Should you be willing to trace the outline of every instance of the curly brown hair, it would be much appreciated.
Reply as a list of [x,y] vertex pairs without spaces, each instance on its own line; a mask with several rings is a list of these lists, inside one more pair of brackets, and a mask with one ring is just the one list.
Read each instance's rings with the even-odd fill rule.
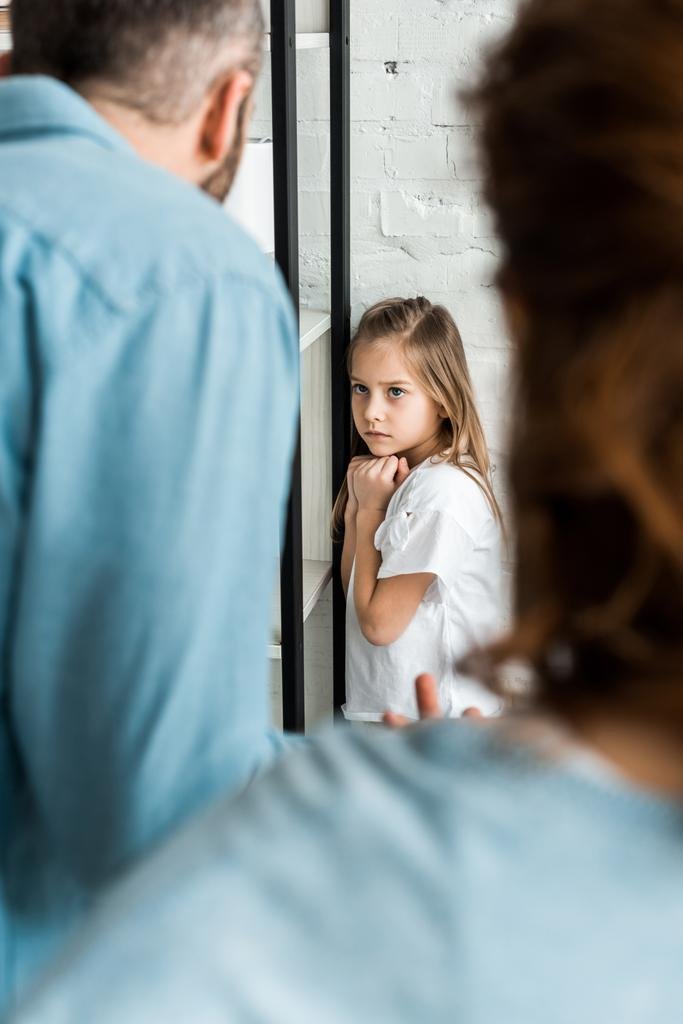
[[538,701],[569,717],[603,701],[633,714],[652,713],[683,724],[683,75],[683,2],[676,0],[526,0],[509,35],[489,53],[481,82],[469,97],[481,119],[486,191],[505,250],[498,282],[512,314],[518,346],[517,403],[510,472],[517,543],[516,624],[509,636],[492,650],[493,682],[502,663],[519,657],[535,669]]

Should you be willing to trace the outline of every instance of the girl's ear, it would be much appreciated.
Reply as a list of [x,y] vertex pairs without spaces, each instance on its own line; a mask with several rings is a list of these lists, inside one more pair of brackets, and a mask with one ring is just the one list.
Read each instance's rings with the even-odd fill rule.
[[438,414],[441,419],[449,419],[449,416],[447,411],[443,405],[441,405],[438,410]]

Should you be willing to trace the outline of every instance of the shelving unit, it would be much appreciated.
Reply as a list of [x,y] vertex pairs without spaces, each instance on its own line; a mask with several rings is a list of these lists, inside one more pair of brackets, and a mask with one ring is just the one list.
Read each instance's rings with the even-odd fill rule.
[[[329,33],[323,32],[296,33],[296,50],[319,49],[329,49]],[[264,52],[271,52],[271,33],[266,33],[264,40]]]
[[283,721],[285,730],[303,732],[305,724],[304,624],[330,581],[334,578],[334,635],[332,652],[334,664],[334,703],[342,703],[344,684],[344,600],[340,580],[340,551],[332,552],[327,527],[333,495],[338,490],[346,471],[350,433],[343,367],[350,329],[350,0],[272,0],[264,5],[269,31],[265,44],[271,55],[272,123],[275,214],[275,256],[289,288],[295,307],[299,311],[298,165],[297,154],[297,51],[327,47],[330,55],[331,208],[331,312],[300,310],[301,410],[298,441],[292,469],[292,482],[280,568],[280,602],[275,602],[273,636],[268,652],[271,659],[281,661]]
[[[332,565],[331,561],[304,559],[303,564],[303,621],[307,620],[324,592],[332,577]],[[278,602],[275,609],[276,613],[272,641],[268,648],[268,655],[270,660],[282,660],[282,640],[279,619],[280,608]]]
[[327,312],[305,309],[300,309],[300,352],[302,353],[312,344],[328,332],[331,327],[331,314]]

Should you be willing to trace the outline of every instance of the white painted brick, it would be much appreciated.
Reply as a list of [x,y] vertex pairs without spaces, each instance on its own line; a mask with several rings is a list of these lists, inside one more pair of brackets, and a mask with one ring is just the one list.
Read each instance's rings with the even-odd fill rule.
[[459,231],[463,209],[457,205],[442,201],[437,197],[427,197],[399,192],[383,192],[381,196],[381,224],[382,232],[386,237],[418,236],[425,235],[448,236]]
[[478,352],[468,357],[468,363],[476,394],[479,401],[503,402],[505,389],[503,384],[507,374],[507,368],[504,361],[496,357],[496,353],[481,356]]
[[401,60],[432,60],[469,65],[479,53],[480,31],[480,19],[476,17],[447,18],[414,11],[411,15],[400,16],[398,31],[398,55]]
[[360,251],[366,237],[373,241],[367,241],[367,245],[376,249],[379,239],[380,228],[379,205],[379,193],[364,193],[353,190],[351,198],[351,219],[353,227],[353,253]]
[[447,270],[445,258],[427,264],[412,257],[403,249],[386,249],[378,253],[364,256],[357,255],[353,262],[353,285],[360,288],[385,287],[389,280],[394,293],[408,296],[428,292],[436,287],[445,287]]
[[480,240],[496,240],[495,226],[493,217],[491,212],[481,199],[477,204],[473,217],[473,238]]
[[351,37],[352,53],[355,60],[391,61],[397,59],[398,47],[398,19],[389,6],[384,4],[384,10],[377,11],[377,4],[369,4],[365,10],[358,4],[352,4]]
[[476,293],[486,289],[491,289],[499,264],[499,260],[493,252],[477,248],[470,248],[450,261],[449,268],[448,286],[460,292],[470,288]]
[[362,179],[385,179],[385,151],[384,146],[387,139],[380,132],[374,133],[364,132],[362,133],[354,133],[351,144],[351,173],[353,178]]
[[474,114],[463,101],[461,94],[468,81],[464,76],[455,76],[449,67],[439,67],[440,72],[432,90],[431,121],[434,126],[470,126],[474,119]]
[[428,297],[434,301],[443,304],[450,310],[460,329],[466,349],[476,350],[481,354],[496,354],[496,358],[505,359],[510,349],[510,344],[505,328],[501,324],[502,316],[499,299],[493,290],[476,289],[469,287],[464,291],[458,291],[449,286],[444,292],[436,291]]
[[466,127],[458,127],[448,133],[448,161],[454,175],[460,181],[480,181],[483,175],[482,168],[480,163],[476,137],[472,128]]
[[396,107],[396,88],[394,76],[387,75],[384,64],[373,65],[372,70],[354,71],[351,77],[351,111],[352,119],[356,121],[388,120],[394,116]]
[[[471,237],[467,237],[467,233],[464,229],[460,232],[445,236],[437,237],[428,236],[403,238],[401,244],[412,256],[428,265],[440,257],[446,257],[447,264],[454,258],[471,248],[472,242]],[[460,224],[466,223],[467,218],[465,213]]]
[[449,168],[447,136],[441,132],[430,136],[422,135],[410,137],[394,137],[387,151],[385,164],[388,177],[399,180],[411,179],[430,180],[443,180],[451,176]]
[[478,405],[483,428],[486,436],[488,446],[492,450],[498,452],[504,452],[509,449],[510,421],[504,410],[498,403],[479,400]]
[[431,107],[433,84],[422,75],[416,73],[413,65],[407,64],[398,64],[398,73],[394,78],[395,102],[394,116],[399,121],[418,121],[425,124],[428,120],[428,113]]

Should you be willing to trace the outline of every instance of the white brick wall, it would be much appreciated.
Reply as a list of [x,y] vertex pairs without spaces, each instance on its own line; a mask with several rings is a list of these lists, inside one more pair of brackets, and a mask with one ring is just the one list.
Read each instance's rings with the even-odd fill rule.
[[[352,296],[354,325],[367,304],[390,294],[422,294],[449,307],[462,331],[494,462],[501,466],[506,446],[510,355],[503,317],[492,283],[499,253],[489,214],[480,198],[480,173],[475,147],[476,127],[457,92],[475,76],[484,47],[510,25],[517,0],[381,0],[352,0]],[[325,52],[299,52],[301,280],[304,300],[312,306],[327,303],[329,267],[329,183],[328,58]],[[269,79],[266,75],[258,93],[256,128],[269,133]],[[504,501],[505,495],[500,472],[496,483]]]

